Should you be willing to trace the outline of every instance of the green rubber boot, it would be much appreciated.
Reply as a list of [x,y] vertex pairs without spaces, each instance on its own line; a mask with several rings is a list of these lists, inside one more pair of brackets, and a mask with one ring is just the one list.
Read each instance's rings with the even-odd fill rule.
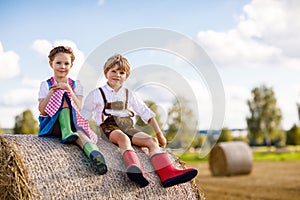
[[76,132],[74,133],[71,128],[70,110],[69,108],[63,108],[60,112],[59,117],[59,121],[61,130],[62,138],[61,142],[64,144],[74,143],[78,138],[79,137],[77,133]]
[[96,144],[95,144],[91,142],[88,142],[84,144],[84,151],[85,153],[92,163],[96,168],[99,174],[102,175],[106,173],[107,172],[107,168],[104,157],[100,152]]

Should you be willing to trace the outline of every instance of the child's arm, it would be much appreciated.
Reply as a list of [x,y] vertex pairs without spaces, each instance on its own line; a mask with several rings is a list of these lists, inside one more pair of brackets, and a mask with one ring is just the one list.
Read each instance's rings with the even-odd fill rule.
[[44,98],[39,99],[39,104],[38,109],[39,107],[40,114],[46,116],[47,114],[45,111],[45,109],[51,97],[54,92],[54,90],[53,89],[49,90],[49,91],[46,97]]
[[81,110],[82,102],[82,96],[76,95],[75,94],[72,90],[71,95],[73,100],[77,107],[79,111]]
[[71,96],[71,97],[79,110],[80,111],[82,104],[82,96],[78,95],[75,95],[75,94],[69,84],[65,83],[60,83],[56,84],[52,86],[51,85],[51,89],[53,89],[55,91],[59,89],[69,90],[68,91],[70,92]]
[[133,109],[141,118],[144,122],[150,124],[150,125],[155,132],[159,143],[162,147],[165,147],[167,143],[167,141],[158,124],[155,118],[155,115],[142,100],[136,97],[135,94],[131,93],[130,92],[129,99],[129,104]]
[[148,122],[152,128],[155,132],[156,133],[159,144],[163,147],[165,147],[167,143],[167,141],[164,135],[159,127],[157,122],[155,118],[151,118]]
[[[94,117],[95,121],[98,122],[102,117],[102,112],[96,112],[98,111],[102,111],[104,107],[104,103],[97,99],[97,97],[96,97],[100,90],[96,89],[94,90],[93,90],[87,95],[83,104],[82,111],[81,109],[80,114],[87,120],[89,120]],[[97,126],[99,125],[101,124],[97,124]]]

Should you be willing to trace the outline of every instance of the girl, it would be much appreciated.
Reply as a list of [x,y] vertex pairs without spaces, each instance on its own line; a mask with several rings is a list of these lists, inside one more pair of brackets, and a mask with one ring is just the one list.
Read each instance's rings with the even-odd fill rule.
[[[123,156],[124,161],[126,165],[126,169],[129,179],[135,182],[141,187],[146,187],[149,183],[143,171],[137,155],[133,149],[132,144],[143,147],[147,147],[149,150],[151,161],[156,171],[160,178],[163,187],[168,187],[189,181],[197,175],[197,170],[192,168],[181,170],[175,168],[169,159],[167,154],[160,149],[159,144],[164,147],[166,144],[166,140],[155,119],[155,114],[139,99],[134,94],[123,87],[123,83],[126,81],[130,74],[130,66],[126,58],[119,54],[116,54],[108,59],[104,66],[104,73],[107,80],[107,84],[90,92],[86,99],[81,113],[86,119],[90,119],[93,113],[95,113],[96,124],[99,125],[103,132],[110,141],[118,145]],[[133,113],[129,108],[134,110],[139,115],[145,123],[149,123],[156,133],[157,139],[141,131],[134,128],[132,119]]]
[[39,109],[40,113],[39,120],[40,124],[38,136],[53,137],[61,137],[62,144],[75,143],[81,148],[96,167],[98,172],[104,175],[107,171],[107,167],[103,156],[100,152],[96,144],[97,140],[97,136],[89,126],[87,121],[80,116],[79,111],[82,103],[83,89],[79,81],[75,81],[67,77],[75,59],[72,49],[69,47],[59,46],[52,49],[48,57],[50,66],[53,70],[53,77],[41,83],[39,93]]

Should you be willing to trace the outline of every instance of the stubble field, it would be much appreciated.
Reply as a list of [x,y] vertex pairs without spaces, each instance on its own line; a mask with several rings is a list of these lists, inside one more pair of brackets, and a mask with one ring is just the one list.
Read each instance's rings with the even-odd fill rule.
[[188,166],[193,166],[199,169],[199,173],[196,179],[197,187],[204,193],[207,200],[279,200],[298,200],[300,196],[300,161],[257,161],[254,162],[251,174],[227,177],[216,177],[212,176],[209,170],[208,162],[198,163],[189,163]]

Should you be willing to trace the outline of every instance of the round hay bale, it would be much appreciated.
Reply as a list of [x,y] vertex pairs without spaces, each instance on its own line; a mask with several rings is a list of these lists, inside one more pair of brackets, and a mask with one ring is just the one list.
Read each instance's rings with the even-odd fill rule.
[[251,172],[252,168],[252,152],[248,144],[238,141],[236,142],[222,142],[214,146],[214,147],[211,151],[209,157],[209,164],[212,175],[217,176],[227,176],[243,174],[248,174]]
[[[56,138],[42,138],[35,135],[14,135],[2,134],[0,138],[0,199],[90,199],[131,199],[204,199],[204,195],[199,192],[194,180],[189,182],[168,188],[163,188],[160,183],[158,175],[154,171],[148,155],[139,148],[134,147],[138,155],[148,177],[150,184],[144,188],[140,188],[128,178],[125,172],[125,166],[117,146],[104,139],[100,139],[97,144],[106,159],[108,167],[108,172],[104,175],[98,175],[89,160],[81,149],[75,145],[64,145]],[[179,168],[184,168],[184,165],[174,156],[170,152],[168,154],[174,165]]]

